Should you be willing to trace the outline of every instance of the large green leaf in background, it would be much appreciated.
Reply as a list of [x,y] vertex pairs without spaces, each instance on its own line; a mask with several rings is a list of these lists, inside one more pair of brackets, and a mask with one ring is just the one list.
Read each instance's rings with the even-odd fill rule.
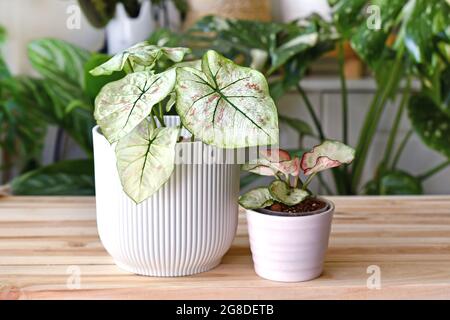
[[413,127],[424,143],[429,147],[441,153],[448,158],[450,158],[450,116],[439,109],[428,96],[420,95],[416,95],[411,97],[408,106],[410,119]]
[[93,160],[67,160],[29,172],[13,180],[11,186],[13,193],[23,195],[92,195],[95,193],[94,182]]
[[401,170],[394,170],[392,171],[388,171],[383,173],[377,180],[373,180],[366,184],[365,189],[365,193],[371,195],[406,195],[423,194],[422,180],[421,179]]
[[51,88],[55,97],[60,104],[67,106],[73,100],[87,98],[83,91],[84,81],[84,65],[91,58],[91,53],[83,49],[61,40],[51,39],[40,39],[31,42],[28,47],[28,53],[29,59],[34,69],[40,73],[44,77]]
[[107,55],[103,54],[93,54],[91,58],[85,63],[84,68],[84,89],[87,95],[94,101],[101,89],[108,83],[122,79],[127,74],[123,71],[115,72],[110,75],[94,76],[90,72],[91,70],[99,66],[108,61],[111,57]]
[[117,166],[122,185],[126,194],[137,203],[142,202],[158,190],[170,177],[174,169],[175,157],[175,145],[177,141],[179,128],[173,127],[154,128],[146,118],[133,131],[118,142],[116,148]]
[[193,134],[205,143],[224,148],[234,148],[272,144],[278,143],[278,122],[276,106],[269,94],[268,86],[265,77],[259,72],[250,68],[240,67],[230,60],[211,50],[204,55],[202,61],[202,72],[194,68],[184,67],[177,69],[177,81],[176,85],[177,99],[176,108],[184,126]]
[[78,0],[80,6],[89,21],[94,27],[98,28],[102,28],[106,26],[110,20],[114,17],[118,0]]

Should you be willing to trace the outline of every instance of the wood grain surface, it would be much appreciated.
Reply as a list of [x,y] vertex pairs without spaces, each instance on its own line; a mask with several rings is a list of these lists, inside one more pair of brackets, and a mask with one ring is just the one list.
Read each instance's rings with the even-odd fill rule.
[[[278,283],[259,278],[254,272],[249,248],[245,217],[242,213],[237,236],[233,245],[220,266],[209,272],[189,277],[171,278],[156,278],[133,275],[117,268],[101,244],[96,230],[94,197],[0,197],[0,299],[378,299],[423,298],[450,299],[450,196],[425,196],[421,197],[329,197],[337,206],[323,275],[315,280],[302,283]],[[380,270],[380,287],[367,286],[370,267]]]

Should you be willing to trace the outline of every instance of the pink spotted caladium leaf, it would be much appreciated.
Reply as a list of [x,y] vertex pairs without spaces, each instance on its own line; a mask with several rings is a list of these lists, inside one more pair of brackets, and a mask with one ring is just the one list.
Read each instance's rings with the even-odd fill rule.
[[113,56],[110,60],[90,71],[91,74],[95,76],[105,75],[109,75],[117,71],[126,70],[128,73],[154,69],[157,60],[164,56],[175,62],[181,62],[186,54],[190,52],[190,49],[181,47],[170,48],[168,47],[161,47],[153,45],[146,41],[144,41]]
[[122,185],[126,194],[137,203],[142,202],[156,192],[170,177],[174,169],[175,163],[175,146],[177,141],[179,128],[175,127],[169,127],[155,128],[148,119],[145,119],[125,137],[118,142],[116,148],[117,167]]
[[321,144],[315,147],[310,151],[304,154],[301,161],[301,168],[305,175],[310,175],[330,168],[337,167],[343,164],[348,164],[352,162],[354,158],[355,154],[355,150],[352,148],[338,141],[327,140]]
[[234,148],[274,144],[278,143],[278,120],[276,107],[270,95],[266,79],[259,71],[239,66],[214,51],[210,50],[203,57],[201,63],[201,70],[190,67],[177,67],[177,79],[175,88],[177,96],[176,110],[183,124],[190,132],[205,143],[223,148]]
[[256,174],[268,176],[275,176],[278,172],[289,175],[298,176],[300,169],[300,160],[296,157],[292,160],[290,154],[286,151],[281,149],[273,148],[262,150],[260,153],[261,157],[255,163],[251,163],[243,165],[242,169]]
[[104,135],[110,143],[115,142],[127,135],[149,115],[155,105],[165,99],[173,90],[175,83],[176,73],[174,68],[158,74],[155,74],[145,71],[133,73],[128,75],[122,79],[108,84],[104,86],[98,95],[95,101],[95,108],[94,117],[101,128]]

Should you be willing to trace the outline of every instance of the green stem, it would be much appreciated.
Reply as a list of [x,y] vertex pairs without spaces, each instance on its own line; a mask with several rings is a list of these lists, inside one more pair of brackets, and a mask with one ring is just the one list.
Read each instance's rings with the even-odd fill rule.
[[430,169],[418,177],[421,180],[425,180],[429,178],[440,171],[444,169],[448,166],[450,165],[450,160],[447,160],[442,163]]
[[324,134],[318,117],[314,110],[314,109],[310,101],[302,87],[298,83],[297,85],[297,89],[301,96],[303,100],[304,101],[310,115],[317,130],[321,141],[325,140],[325,136]]
[[195,135],[193,134],[192,133],[190,141],[193,142],[195,142]]
[[386,105],[392,85],[393,86],[399,72],[401,72],[403,50],[399,50],[396,59],[395,63],[389,78],[381,93],[381,94],[376,93],[365,119],[363,126],[360,131],[360,135],[356,149],[355,161],[353,167],[353,175],[351,183],[352,192],[356,194],[365,164],[369,149],[377,129],[382,114]]
[[308,186],[311,182],[313,178],[318,174],[316,173],[314,173],[310,175],[307,179],[303,185],[302,190],[306,190]]
[[129,59],[127,59],[127,64],[131,71],[131,73],[134,73],[135,72],[133,67]]
[[413,131],[414,130],[409,130],[406,135],[405,135],[398,148],[394,158],[393,161],[391,168],[393,170],[395,169],[403,151],[409,140],[412,135]]
[[159,116],[159,120],[161,124],[162,127],[166,127],[166,125],[164,119],[164,114],[163,107],[161,102],[158,103]]
[[156,128],[157,128],[157,124],[154,117],[154,113],[152,109],[150,116],[150,117],[152,121],[153,127]]
[[345,75],[344,70],[344,65],[345,59],[344,54],[343,41],[340,41],[338,45],[339,74],[342,91],[341,89],[341,99],[342,115],[343,137],[343,141],[346,145],[348,142],[348,94]]
[[406,86],[396,115],[390,132],[383,159],[381,165],[388,165],[392,153],[401,119],[406,105],[409,99],[410,90],[411,84],[411,80],[408,76]]

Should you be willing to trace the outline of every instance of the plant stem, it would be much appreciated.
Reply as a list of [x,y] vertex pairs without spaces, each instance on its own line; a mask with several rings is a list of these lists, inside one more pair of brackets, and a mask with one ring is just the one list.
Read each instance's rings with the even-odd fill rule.
[[345,59],[344,54],[343,41],[339,41],[338,48],[339,72],[341,87],[341,99],[342,115],[343,137],[343,141],[346,145],[348,142],[348,94],[345,75],[344,70],[344,65]]
[[398,148],[392,164],[391,168],[393,171],[396,167],[402,153],[407,143],[412,135],[413,131],[412,129],[408,131],[401,142]]
[[298,187],[299,179],[299,175],[296,175],[294,179],[293,188],[297,188]]
[[134,73],[135,72],[133,67],[129,59],[127,59],[127,64],[131,71],[131,73]]
[[195,142],[195,136],[193,133],[191,136],[191,142]]
[[156,128],[157,128],[157,124],[154,117],[154,112],[152,109],[150,116],[150,117],[152,121],[153,127]]
[[450,165],[450,160],[446,160],[440,164],[430,169],[418,177],[421,180],[425,180],[429,178],[440,171],[444,169],[448,166]]
[[160,122],[162,127],[166,127],[166,125],[164,119],[164,114],[163,107],[160,101],[158,104],[159,116],[159,120]]
[[411,84],[411,80],[408,76],[406,86],[404,91],[402,97],[398,110],[391,129],[386,147],[384,157],[382,161],[381,165],[388,165],[393,148],[394,147],[395,139],[397,135],[400,122],[406,105],[409,99],[410,90]]
[[313,178],[318,174],[316,173],[314,173],[310,175],[304,183],[302,189],[302,190],[306,190],[308,186],[311,182]]
[[316,114],[312,105],[310,101],[300,84],[297,84],[297,89],[301,96],[305,104],[317,130],[321,141],[325,140],[325,136],[323,132],[322,127],[318,118],[317,114]]
[[375,134],[382,114],[389,96],[389,92],[394,83],[393,83],[397,78],[398,73],[401,72],[403,52],[401,48],[397,54],[393,69],[386,84],[383,88],[381,95],[377,92],[367,114],[362,128],[361,129],[356,151],[355,160],[353,168],[353,175],[351,183],[352,192],[356,194],[370,146]]

